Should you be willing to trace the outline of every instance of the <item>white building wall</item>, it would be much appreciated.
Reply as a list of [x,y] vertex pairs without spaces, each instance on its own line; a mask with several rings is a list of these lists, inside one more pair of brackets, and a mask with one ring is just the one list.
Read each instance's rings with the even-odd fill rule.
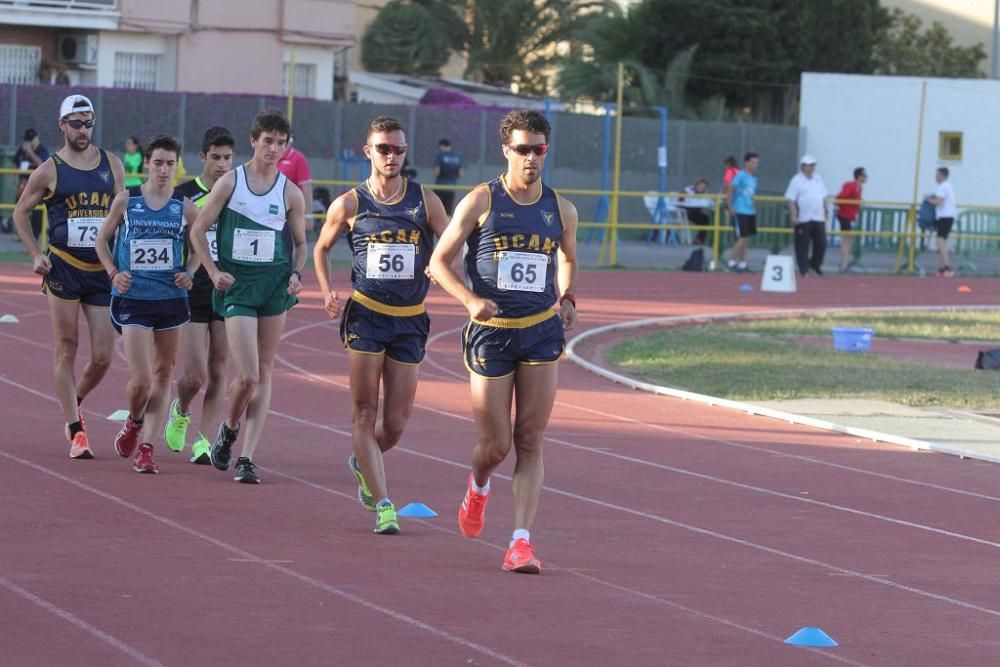
[[156,90],[176,90],[177,73],[176,36],[105,31],[99,34],[98,57],[96,69],[96,86],[113,87],[115,72],[115,57],[117,53],[129,53],[152,54],[161,56]]
[[[864,166],[869,175],[865,200],[913,202],[915,169],[917,174],[917,199],[921,198],[935,187],[935,169],[941,165],[949,168],[960,208],[1000,204],[1000,191],[996,188],[995,162],[1000,150],[1000,136],[995,127],[1000,114],[1000,82],[991,80],[971,80],[804,73],[802,77],[800,123],[805,130],[806,151],[818,159],[818,171],[835,195],[843,181],[851,180],[854,167]],[[939,132],[963,132],[963,155],[961,160],[942,160],[939,156]],[[920,139],[920,163],[917,171],[918,128],[920,123],[921,89],[926,81],[923,129]]]

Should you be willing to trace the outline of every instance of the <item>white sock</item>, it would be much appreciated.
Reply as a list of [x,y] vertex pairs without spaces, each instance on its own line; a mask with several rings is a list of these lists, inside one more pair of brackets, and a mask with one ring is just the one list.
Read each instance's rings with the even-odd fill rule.
[[481,487],[476,483],[474,475],[471,478],[471,486],[474,491],[479,494],[486,495],[490,492],[490,480],[488,479],[485,485]]
[[514,543],[519,539],[523,539],[530,544],[530,532],[525,529],[515,529],[512,534],[512,538],[509,546],[513,546]]

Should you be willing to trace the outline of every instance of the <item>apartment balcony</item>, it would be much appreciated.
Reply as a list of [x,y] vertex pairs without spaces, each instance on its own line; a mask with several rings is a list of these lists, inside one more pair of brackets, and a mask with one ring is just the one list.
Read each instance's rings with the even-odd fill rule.
[[117,30],[120,15],[119,0],[0,0],[0,24],[72,29],[97,30]]

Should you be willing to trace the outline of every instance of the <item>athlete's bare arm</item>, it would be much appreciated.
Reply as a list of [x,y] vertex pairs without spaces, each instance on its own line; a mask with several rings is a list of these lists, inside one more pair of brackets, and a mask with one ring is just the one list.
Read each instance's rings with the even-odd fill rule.
[[191,244],[201,263],[206,269],[216,289],[223,291],[227,289],[235,282],[235,278],[230,274],[220,270],[212,258],[207,237],[207,232],[213,223],[217,220],[225,205],[235,188],[235,173],[230,171],[220,178],[206,197],[206,203],[198,212],[190,231]]
[[46,195],[54,190],[56,177],[56,168],[53,160],[49,159],[30,174],[25,187],[15,206],[13,218],[17,233],[21,241],[32,260],[34,273],[41,275],[47,275],[52,267],[48,258],[38,250],[31,227],[30,218],[31,211],[42,202]]
[[473,319],[482,321],[497,315],[498,307],[494,301],[479,297],[467,287],[454,268],[453,264],[462,247],[477,225],[488,212],[490,201],[488,187],[484,184],[477,187],[462,199],[457,206],[450,222],[442,235],[432,256],[430,264],[432,277],[450,294],[463,304]]
[[[175,285],[186,290],[190,290],[193,286],[193,274],[198,268],[201,262],[197,252],[192,248],[185,263],[184,271],[175,274]],[[189,237],[190,231],[197,217],[198,209],[188,197],[185,197],[183,204],[183,214]]]
[[126,190],[117,194],[112,202],[108,215],[102,223],[97,235],[95,248],[102,266],[109,275],[113,275],[112,284],[121,293],[126,293],[131,286],[132,276],[128,270],[118,271],[111,253],[110,247],[121,222],[128,203],[129,196]]
[[[558,255],[558,282],[560,295],[575,293],[575,285],[578,274],[577,251],[577,243],[576,239],[578,222],[578,213],[574,205],[562,196],[558,196],[563,228]],[[565,330],[571,330],[577,321],[577,312],[573,302],[566,300],[560,303],[560,315]]]
[[294,272],[289,276],[288,286],[288,294],[295,296],[302,291],[301,272],[305,265],[308,252],[306,241],[305,200],[301,189],[293,183],[286,180],[285,187],[285,196],[287,216],[286,221],[291,233],[293,245],[292,267]]
[[349,227],[349,221],[357,214],[357,198],[353,190],[339,196],[330,206],[327,212],[325,221],[313,250],[314,269],[320,289],[324,299],[324,307],[330,318],[335,318],[340,314],[341,306],[337,292],[332,289],[330,278],[329,253],[340,237]]

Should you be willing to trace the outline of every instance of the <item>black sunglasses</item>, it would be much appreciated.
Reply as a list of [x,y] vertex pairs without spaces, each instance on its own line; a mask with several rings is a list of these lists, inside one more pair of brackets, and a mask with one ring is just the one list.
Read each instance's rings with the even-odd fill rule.
[[403,155],[407,152],[408,146],[405,144],[396,144],[381,143],[373,145],[373,147],[379,154],[384,155],[392,154],[398,156]]
[[537,156],[544,156],[547,152],[548,148],[548,144],[537,144],[533,145],[519,144],[517,145],[509,145],[509,148],[520,155],[526,156],[533,152]]
[[85,127],[89,129],[95,127],[95,120],[89,119],[84,121],[82,120],[75,119],[71,120],[64,120],[64,122],[73,129],[78,130]]

